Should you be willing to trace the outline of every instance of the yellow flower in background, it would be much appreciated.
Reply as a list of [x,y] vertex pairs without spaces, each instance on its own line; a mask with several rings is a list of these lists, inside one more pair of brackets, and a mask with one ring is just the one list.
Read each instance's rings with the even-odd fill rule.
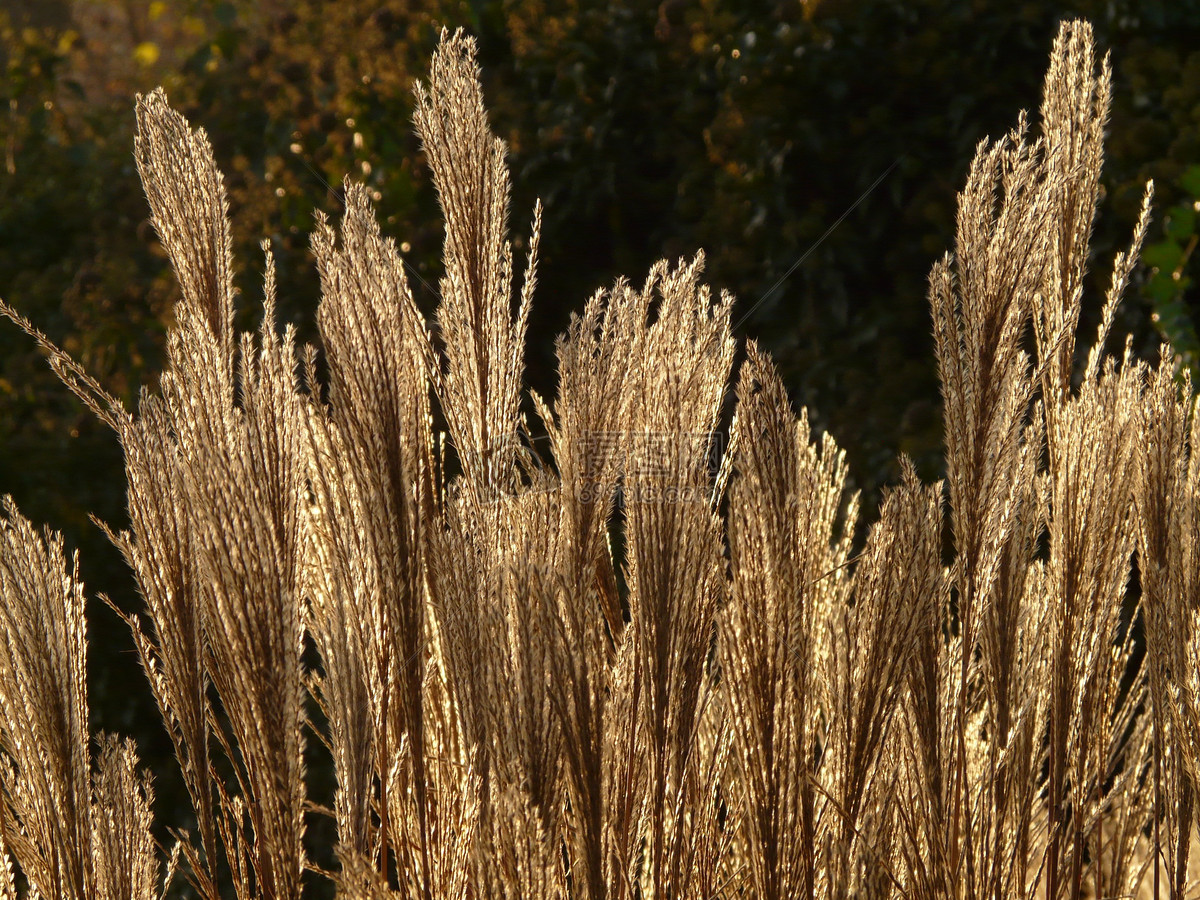
[[149,67],[154,65],[158,61],[160,54],[160,48],[155,42],[149,41],[145,41],[138,44],[134,50],[133,55],[136,62],[143,67]]

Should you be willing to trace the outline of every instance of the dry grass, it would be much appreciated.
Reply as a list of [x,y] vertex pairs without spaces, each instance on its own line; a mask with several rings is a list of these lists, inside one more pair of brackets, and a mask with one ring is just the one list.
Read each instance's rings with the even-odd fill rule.
[[[1200,431],[1190,383],[1176,376],[1168,347],[1158,368],[1103,348],[1149,221],[1149,193],[1129,251],[1118,256],[1095,343],[1076,348],[1111,82],[1085,23],[1064,24],[1053,51],[1037,137],[1022,120],[1005,140],[981,143],[961,197],[955,251],[932,267],[929,292],[946,415],[946,482],[925,486],[908,463],[854,555],[857,509],[840,449],[794,414],[772,361],[751,342],[735,379],[730,297],[713,298],[700,280],[703,259],[655,266],[640,289],[624,281],[592,297],[558,342],[558,396],[528,398],[548,436],[549,456],[534,454],[523,415],[523,345],[535,286],[540,208],[535,210],[524,277],[515,288],[504,147],[489,130],[470,38],[444,35],[415,118],[446,216],[445,267],[435,334],[414,303],[395,244],[381,235],[364,189],[348,182],[342,222],[318,220],[313,240],[324,295],[317,314],[325,365],[276,326],[270,248],[263,324],[256,336],[235,334],[226,196],[207,140],[155,93],[138,99],[137,159],[155,225],[182,287],[161,385],[130,413],[6,304],[0,310],[40,341],[61,379],[118,434],[125,449],[130,530],[110,535],[132,568],[146,607],[125,614],[195,808],[196,834],[176,834],[167,865],[150,837],[151,788],[130,745],[104,736],[93,753],[85,695],[84,591],[54,535],[40,536],[9,503],[0,525],[0,896],[143,899],[162,895],[177,867],[198,896],[290,900],[325,879],[345,898],[580,900],[719,898],[1058,898],[1197,895],[1189,851],[1200,816]],[[328,747],[338,786],[333,810],[314,808],[305,789],[305,740]],[[335,819],[337,871],[319,871],[305,853],[305,820],[312,814]],[[717,433],[727,390],[736,383],[736,411],[727,448]],[[1133,623],[1144,625],[1146,657],[1136,663]],[[307,720],[307,696],[320,704],[322,723]],[[308,639],[321,662],[304,665]]]

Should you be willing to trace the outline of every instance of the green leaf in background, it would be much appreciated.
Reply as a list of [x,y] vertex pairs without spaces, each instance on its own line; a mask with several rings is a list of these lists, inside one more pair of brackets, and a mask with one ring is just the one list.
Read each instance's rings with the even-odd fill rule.
[[237,8],[233,3],[227,2],[223,2],[215,5],[213,9],[213,15],[216,21],[222,26],[229,27],[233,25],[237,18]]
[[1190,260],[1197,245],[1197,199],[1200,194],[1200,165],[1189,165],[1168,188],[1167,196],[1178,200],[1167,208],[1162,218],[1163,239],[1146,245],[1141,258],[1149,272],[1142,286],[1142,294],[1150,302],[1152,322],[1162,338],[1169,341],[1181,364],[1197,376],[1200,363],[1200,344],[1187,295],[1194,281],[1187,273]]
[[1196,225],[1196,212],[1192,205],[1178,204],[1167,210],[1164,222],[1164,230],[1168,237],[1181,243],[1186,242],[1188,238],[1194,234]]
[[1182,260],[1184,251],[1182,246],[1172,235],[1166,240],[1147,245],[1143,251],[1142,258],[1146,266],[1157,269],[1169,277],[1175,270]]
[[1185,169],[1179,180],[1179,183],[1183,190],[1195,197],[1200,197],[1200,165],[1191,165]]
[[1144,287],[1144,293],[1153,301],[1155,312],[1161,316],[1162,306],[1174,298],[1178,291],[1177,283],[1173,279],[1170,272],[1159,271],[1147,281]]

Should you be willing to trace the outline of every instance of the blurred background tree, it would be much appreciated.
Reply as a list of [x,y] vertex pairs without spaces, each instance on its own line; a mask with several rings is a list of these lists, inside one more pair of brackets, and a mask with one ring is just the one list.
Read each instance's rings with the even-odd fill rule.
[[[133,95],[163,84],[173,104],[209,133],[229,188],[245,328],[260,314],[261,237],[270,237],[279,265],[281,313],[311,341],[318,282],[307,248],[314,209],[336,217],[345,174],[371,186],[382,222],[410,263],[417,300],[427,312],[435,305],[442,235],[436,201],[411,125],[411,82],[424,76],[440,27],[466,27],[478,37],[493,127],[510,145],[515,240],[526,238],[535,197],[546,203],[539,285],[528,346],[529,381],[543,393],[553,389],[553,338],[588,295],[623,274],[638,283],[654,260],[706,251],[710,283],[737,294],[739,331],[758,338],[782,363],[793,399],[847,449],[854,475],[869,495],[895,474],[896,452],[908,452],[929,479],[940,474],[940,412],[924,283],[931,262],[952,246],[956,197],[978,140],[1007,133],[1021,108],[1036,110],[1050,44],[1061,17],[1086,15],[1113,56],[1116,78],[1109,155],[1093,276],[1102,285],[1116,249],[1128,242],[1146,177],[1156,179],[1158,211],[1144,269],[1122,312],[1142,351],[1152,356],[1159,334],[1172,338],[1190,365],[1196,364],[1195,211],[1200,185],[1200,0],[1075,0],[1051,4],[970,0],[370,0],[8,0],[0,6],[0,58],[6,70],[0,116],[0,292],[131,405],[142,385],[153,385],[177,288],[152,231],[133,163]],[[86,516],[122,525],[124,498],[119,447],[51,376],[36,350],[13,328],[0,328],[0,493],[12,493],[26,514],[61,530],[80,549],[86,583],[129,609],[137,604],[125,567]],[[97,726],[135,734],[151,761],[170,754],[140,682],[125,635],[114,615],[96,604],[91,674]],[[173,766],[157,766],[166,824],[179,824]]]

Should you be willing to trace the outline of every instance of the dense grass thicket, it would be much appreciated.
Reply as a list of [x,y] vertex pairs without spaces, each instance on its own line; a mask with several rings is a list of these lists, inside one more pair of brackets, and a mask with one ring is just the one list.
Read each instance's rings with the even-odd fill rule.
[[[39,533],[9,502],[0,525],[0,897],[145,900],[183,891],[205,899],[294,900],[329,883],[342,898],[577,900],[728,898],[1041,898],[1194,896],[1188,867],[1200,767],[1200,419],[1169,347],[1153,365],[1107,351],[1114,315],[1149,225],[1150,190],[1128,251],[1116,257],[1097,336],[1076,345],[1112,78],[1085,22],[1064,24],[1053,49],[1039,122],[980,145],[960,200],[955,251],[932,266],[929,295],[945,412],[946,481],[924,485],[910,464],[863,528],[840,449],[794,414],[774,364],[752,341],[742,351],[731,334],[732,298],[704,287],[701,259],[656,265],[640,286],[622,280],[591,297],[557,342],[558,395],[545,399],[525,389],[522,358],[537,274],[541,206],[515,260],[504,146],[489,130],[471,39],[445,34],[417,98],[416,124],[446,217],[440,306],[428,322],[413,301],[402,256],[378,228],[366,188],[347,181],[342,222],[318,219],[311,243],[320,271],[319,351],[276,327],[274,265],[266,244],[266,308],[257,334],[237,334],[227,199],[209,142],[156,92],[138,99],[136,159],[157,231],[182,289],[161,382],[130,411],[7,303],[0,310],[42,344],[57,375],[119,437],[125,457],[130,528],[109,534],[134,573],[145,607],[123,611],[189,793],[196,827],[159,847],[152,826],[153,790],[130,742],[89,731],[83,588],[56,535]],[[315,803],[305,770],[313,741],[325,745],[338,784],[332,810]],[[322,857],[305,837],[315,817],[332,819],[337,845]]]

